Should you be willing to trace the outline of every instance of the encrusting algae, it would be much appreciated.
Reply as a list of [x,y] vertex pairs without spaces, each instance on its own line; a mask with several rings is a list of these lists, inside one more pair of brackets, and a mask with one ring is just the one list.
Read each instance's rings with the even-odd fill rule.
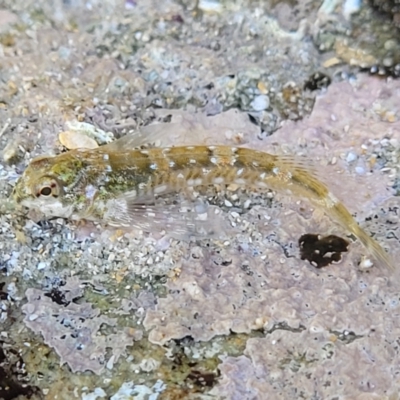
[[282,193],[302,196],[321,208],[344,228],[356,236],[379,264],[394,269],[390,260],[383,248],[361,228],[346,208],[308,168],[289,156],[280,156],[246,148],[223,146],[185,146],[123,150],[116,147],[116,142],[91,150],[77,149],[55,156],[42,156],[32,160],[15,186],[13,194],[15,201],[29,208],[37,209],[47,216],[98,221],[117,227],[139,227],[143,229],[150,228],[152,221],[168,217],[169,211],[154,207],[154,199],[172,193],[184,193],[195,187],[233,184],[247,189],[264,190],[271,189]]

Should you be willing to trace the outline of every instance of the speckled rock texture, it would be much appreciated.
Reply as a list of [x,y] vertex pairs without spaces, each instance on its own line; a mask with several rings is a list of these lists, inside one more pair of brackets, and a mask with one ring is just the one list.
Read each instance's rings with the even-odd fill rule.
[[[58,289],[54,289],[50,292],[46,292],[35,289],[27,289],[26,294],[28,303],[23,306],[22,310],[26,316],[24,320],[25,324],[35,332],[40,332],[43,336],[45,343],[54,348],[60,358],[60,363],[67,363],[73,372],[89,370],[97,374],[101,373],[106,366],[111,370],[114,364],[125,351],[126,346],[132,346],[134,341],[142,338],[142,332],[125,329],[116,333],[105,335],[99,332],[101,325],[116,326],[117,319],[100,316],[100,311],[93,308],[91,303],[76,304],[72,302],[83,295],[83,289],[78,279],[70,278]],[[107,347],[113,352],[109,358],[105,357]]]
[[[347,13],[348,1],[161,1],[4,1],[0,6],[0,398],[7,399],[147,399],[398,399],[400,362],[398,343],[400,335],[399,213],[400,81],[396,81],[400,43],[397,30],[364,1]],[[223,235],[187,241],[175,240],[155,229],[150,232],[117,230],[98,224],[79,224],[61,219],[45,220],[42,216],[16,209],[8,200],[16,180],[34,156],[66,151],[58,134],[82,123],[108,138],[129,136],[138,129],[155,140],[157,146],[206,143],[248,147],[280,155],[293,155],[311,169],[352,212],[359,224],[387,250],[395,262],[394,274],[375,265],[359,242],[320,209],[283,191],[259,193],[233,186],[205,189],[201,194],[218,213]],[[349,242],[348,250],[341,253],[339,261],[318,269],[300,256],[299,239],[307,234],[334,235]]]

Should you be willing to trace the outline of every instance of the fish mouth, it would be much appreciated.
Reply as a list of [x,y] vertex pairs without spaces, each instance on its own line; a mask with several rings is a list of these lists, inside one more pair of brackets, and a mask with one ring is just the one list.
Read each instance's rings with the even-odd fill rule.
[[10,196],[17,204],[21,204],[30,197],[29,193],[27,193],[26,188],[22,187],[24,186],[20,184],[20,181],[17,181],[12,190],[11,196]]
[[23,201],[24,195],[23,197],[20,189],[18,183],[17,183],[14,187],[11,194],[12,199],[18,204],[19,204]]
[[11,196],[14,201],[19,204],[21,201],[21,197],[17,187],[17,185],[15,185],[12,191]]

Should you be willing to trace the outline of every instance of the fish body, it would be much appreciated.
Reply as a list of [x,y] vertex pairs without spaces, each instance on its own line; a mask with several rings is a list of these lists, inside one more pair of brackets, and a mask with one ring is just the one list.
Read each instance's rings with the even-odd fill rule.
[[74,219],[84,219],[104,222],[114,226],[134,226],[140,213],[144,211],[143,205],[164,194],[184,192],[189,188],[201,186],[235,184],[242,187],[258,190],[266,190],[270,189],[283,193],[301,196],[324,209],[326,213],[358,238],[376,260],[381,264],[391,267],[391,261],[381,246],[360,227],[346,208],[308,168],[290,157],[274,155],[247,148],[224,146],[184,146],[113,151],[109,146],[103,146],[93,150],[74,150],[52,157],[40,157],[32,160],[13,190],[14,200],[27,207],[38,209],[46,215]]

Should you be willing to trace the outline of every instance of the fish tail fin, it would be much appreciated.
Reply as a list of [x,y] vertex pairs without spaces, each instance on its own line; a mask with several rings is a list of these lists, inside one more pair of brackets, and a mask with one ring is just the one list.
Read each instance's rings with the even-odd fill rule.
[[378,263],[378,265],[383,266],[387,268],[392,271],[395,270],[393,262],[388,254],[381,246],[377,241],[370,236],[361,228],[356,224],[351,227],[351,231],[361,242],[373,257]]
[[392,271],[395,270],[393,262],[387,252],[383,249],[379,243],[365,232],[358,224],[350,213],[343,204],[338,201],[331,208],[336,217],[344,228],[350,230],[363,245],[368,251],[373,258],[377,261],[379,266],[383,266],[387,268]]

